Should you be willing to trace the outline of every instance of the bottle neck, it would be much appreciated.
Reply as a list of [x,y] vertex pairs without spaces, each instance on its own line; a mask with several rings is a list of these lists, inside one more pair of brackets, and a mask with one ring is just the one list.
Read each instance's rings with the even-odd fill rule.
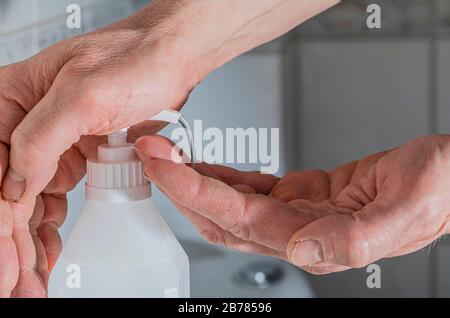
[[112,189],[98,188],[90,186],[86,183],[85,189],[86,199],[90,201],[103,202],[113,202],[118,203],[122,202],[139,201],[146,199],[151,197],[151,189],[150,185],[145,185],[133,188]]

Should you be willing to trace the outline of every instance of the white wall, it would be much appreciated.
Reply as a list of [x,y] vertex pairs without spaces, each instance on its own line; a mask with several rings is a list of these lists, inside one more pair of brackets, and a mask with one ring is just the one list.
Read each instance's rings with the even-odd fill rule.
[[300,95],[298,117],[299,126],[297,147],[301,150],[299,160],[302,168],[330,168],[381,150],[396,147],[415,137],[427,134],[429,130],[429,71],[428,54],[429,46],[427,41],[389,40],[379,40],[373,41],[369,39],[349,40],[324,40],[301,41],[298,46],[300,61],[299,66],[301,75],[297,86]]
[[33,55],[41,50],[62,39],[80,34],[94,29],[119,19],[132,13],[135,8],[140,4],[140,1],[132,0],[79,0],[75,3],[80,5],[82,10],[82,25],[81,29],[71,29],[67,28],[66,23],[67,14],[66,9],[68,5],[74,3],[74,1],[68,0],[0,0],[0,65],[4,65],[16,62]]

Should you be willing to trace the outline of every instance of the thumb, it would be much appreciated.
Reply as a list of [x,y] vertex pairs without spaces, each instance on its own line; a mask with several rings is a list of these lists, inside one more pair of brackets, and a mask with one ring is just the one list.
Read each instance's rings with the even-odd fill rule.
[[387,208],[376,202],[372,202],[359,211],[352,213],[332,214],[318,219],[307,225],[294,234],[290,240],[287,252],[289,259],[297,266],[305,268],[312,272],[321,273],[339,271],[348,267],[355,268],[363,267],[389,254],[399,238],[395,235],[402,233],[402,222],[396,222],[392,218],[396,213],[387,213]]
[[61,100],[57,102],[51,89],[41,100],[25,117],[14,131],[11,137],[11,142],[9,168],[2,184],[2,194],[5,199],[16,202],[33,198],[45,188],[57,170],[59,157],[75,143],[86,130],[89,118],[83,118],[82,113],[73,105],[68,104]]

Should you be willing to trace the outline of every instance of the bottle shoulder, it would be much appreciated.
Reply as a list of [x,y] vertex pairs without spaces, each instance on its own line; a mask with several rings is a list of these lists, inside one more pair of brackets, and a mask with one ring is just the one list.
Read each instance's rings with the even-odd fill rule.
[[173,259],[176,262],[182,262],[188,258],[175,236],[150,200],[127,203],[106,203],[88,202],[63,249],[62,257],[72,260],[82,260],[86,262],[112,262],[116,264],[126,262],[126,263],[145,264]]

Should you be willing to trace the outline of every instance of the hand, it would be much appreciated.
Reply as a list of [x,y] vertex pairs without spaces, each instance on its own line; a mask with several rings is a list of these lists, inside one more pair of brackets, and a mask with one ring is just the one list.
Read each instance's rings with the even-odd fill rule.
[[145,172],[149,179],[159,187],[192,222],[207,240],[246,252],[265,254],[285,259],[314,274],[322,274],[365,266],[384,257],[391,257],[410,253],[426,246],[449,231],[450,197],[447,192],[450,187],[450,136],[428,136],[413,141],[399,148],[373,155],[328,172],[315,170],[288,173],[282,180],[272,176],[238,171],[224,167],[199,164],[194,170],[184,165],[170,161],[173,155],[170,142],[160,137],[146,137],[139,139],[136,145],[138,155],[145,161]]
[[[8,297],[13,290],[13,296],[24,297],[45,297],[48,274],[55,262],[62,245],[56,230],[63,222],[67,208],[66,194],[85,176],[85,158],[95,155],[97,146],[106,140],[99,136],[136,124],[166,108],[180,108],[196,80],[196,74],[186,66],[188,55],[182,46],[184,42],[174,40],[178,35],[166,25],[162,27],[153,16],[161,15],[161,6],[153,6],[133,17],[99,31],[61,42],[47,49],[30,59],[20,63],[0,68],[0,179],[4,179],[2,187],[2,196],[10,202],[0,201],[0,297]],[[142,124],[132,127],[130,141],[135,141],[137,135],[154,133],[163,126]],[[141,19],[145,13],[148,20]]]

